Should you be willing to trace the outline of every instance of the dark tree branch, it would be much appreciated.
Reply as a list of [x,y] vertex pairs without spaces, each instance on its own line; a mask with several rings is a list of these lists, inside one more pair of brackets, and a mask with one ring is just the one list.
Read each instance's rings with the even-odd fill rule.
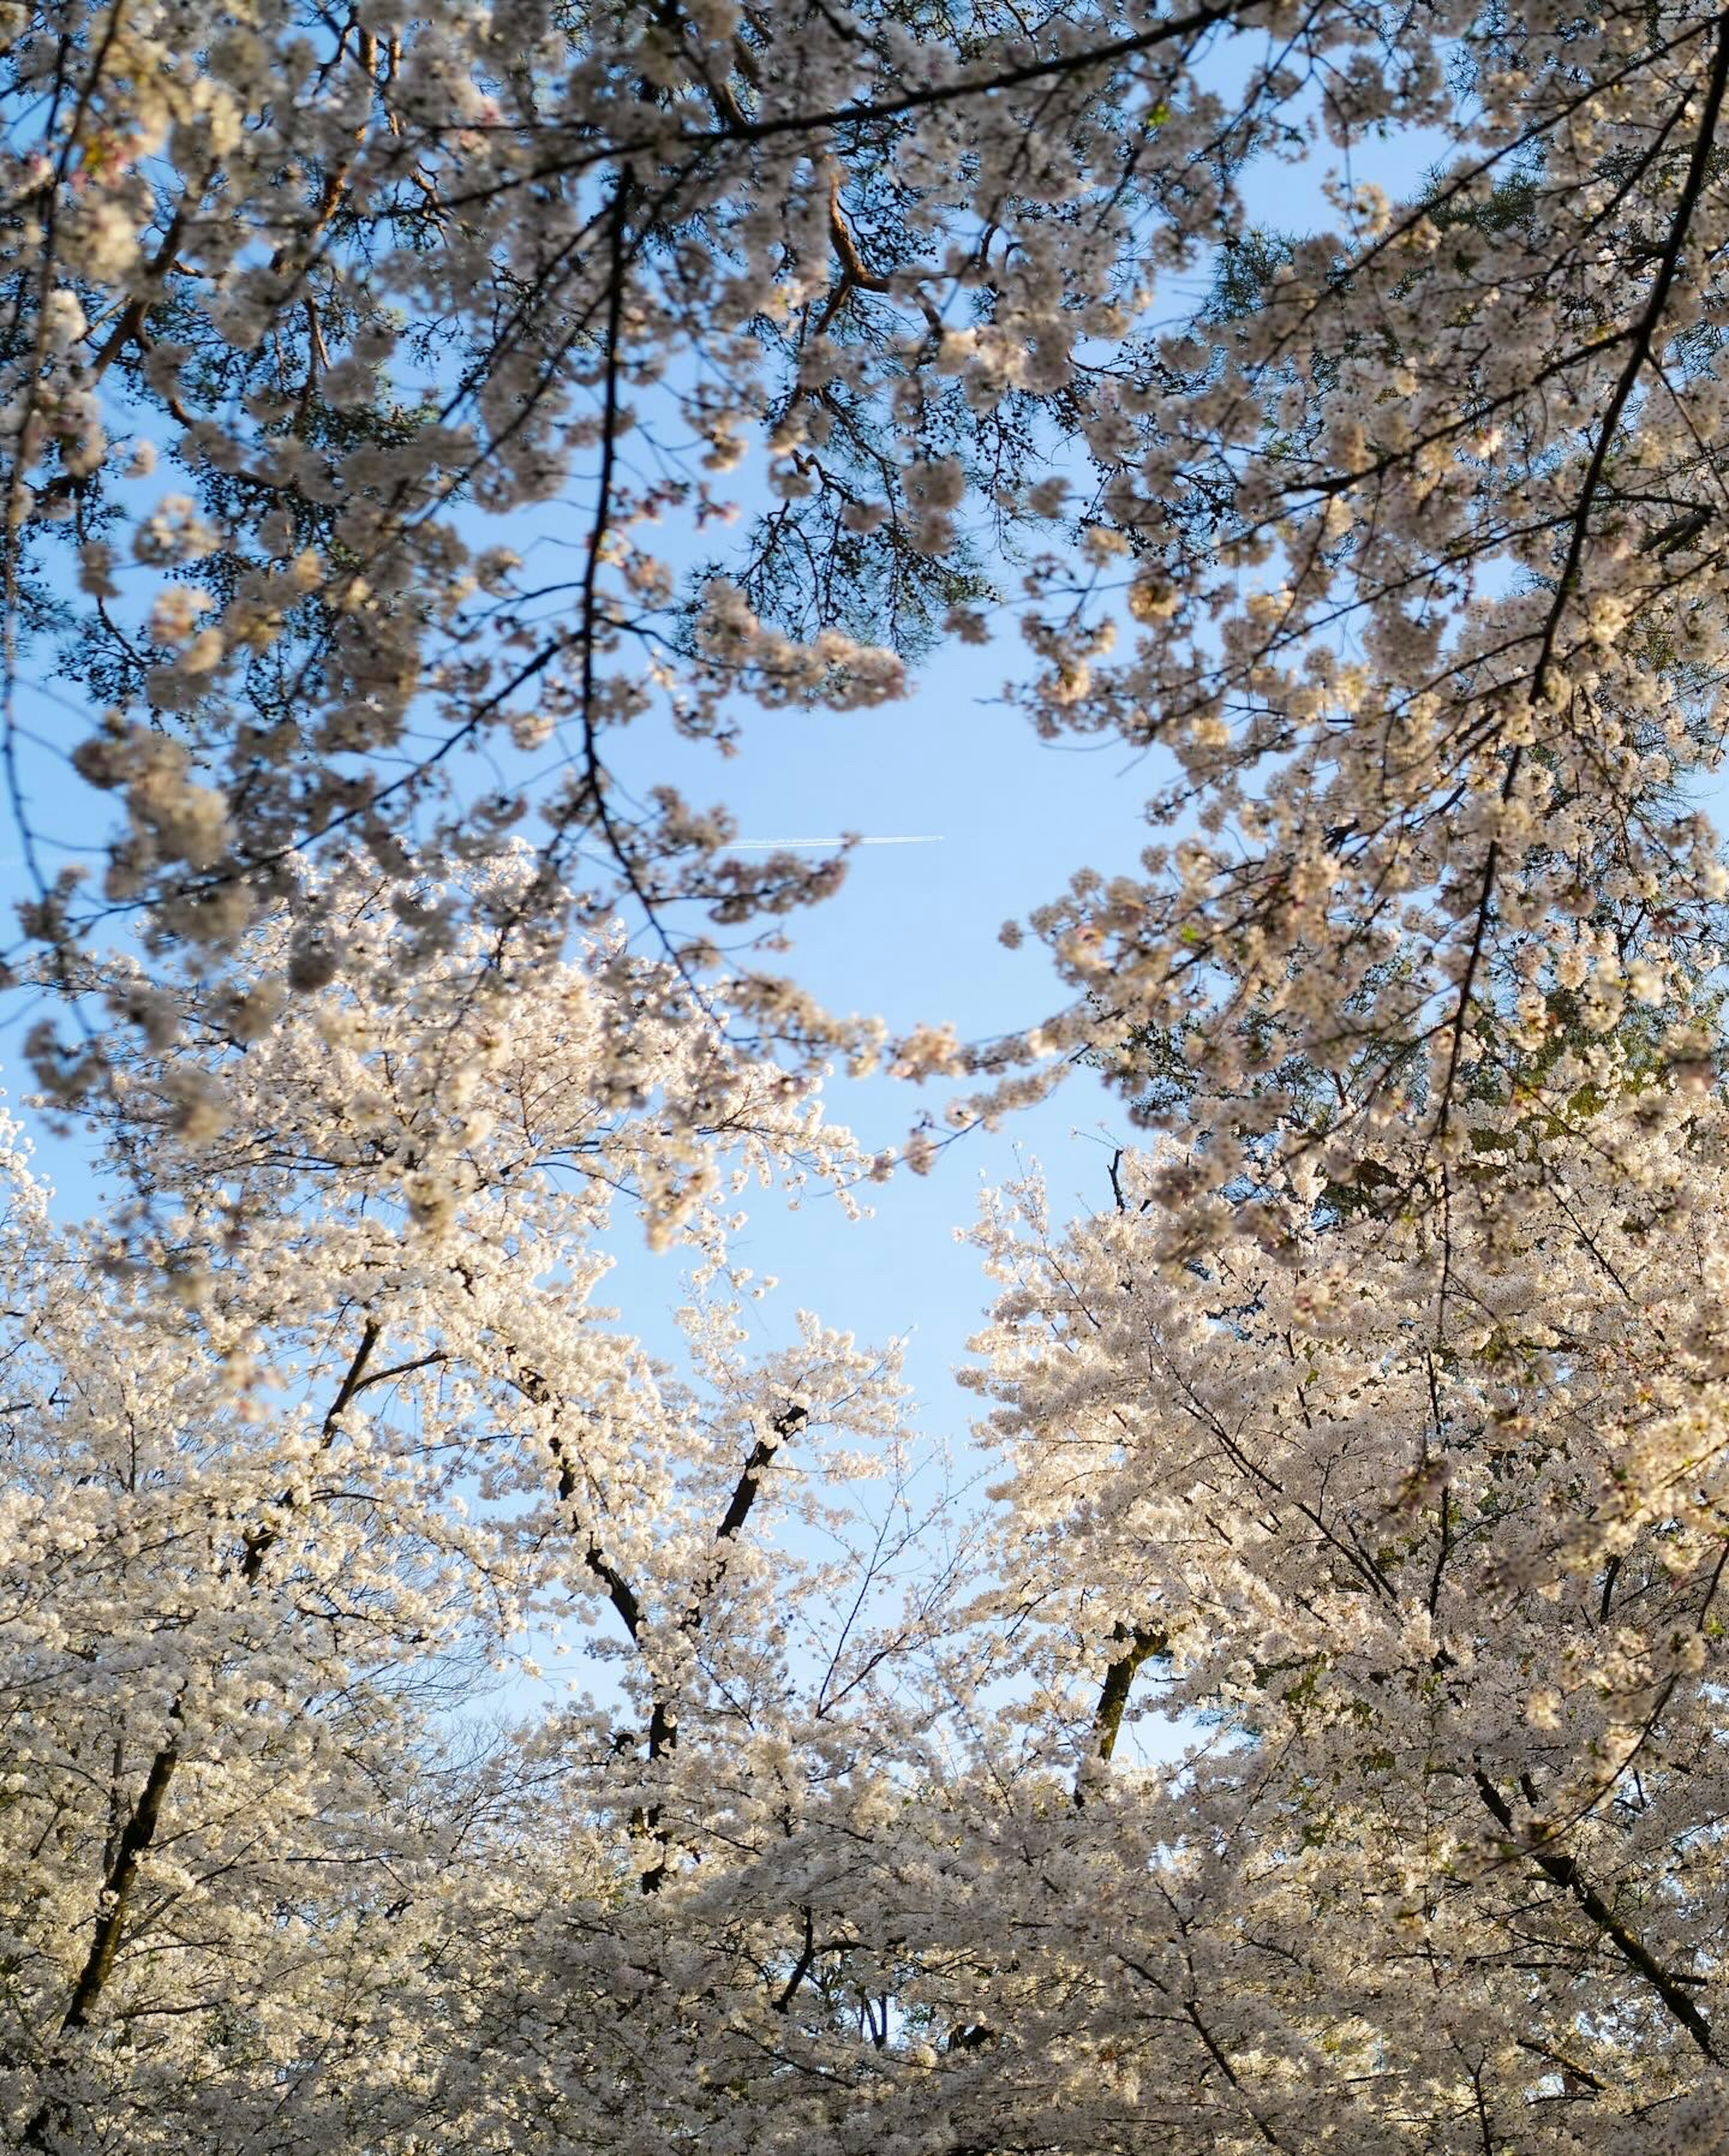
[[[1524,1851],[1548,1880],[1569,1892],[1588,1919],[1651,1989],[1670,2016],[1683,2028],[1702,2054],[1715,2064],[1719,2061],[1710,2023],[1685,1989],[1688,1979],[1665,1969],[1645,1945],[1623,1922],[1598,1891],[1591,1886],[1574,1858],[1552,1850],[1537,1848]],[[1515,1823],[1511,1807],[1480,1766],[1474,1769],[1474,1780],[1482,1801],[1503,1830],[1511,1835]]]

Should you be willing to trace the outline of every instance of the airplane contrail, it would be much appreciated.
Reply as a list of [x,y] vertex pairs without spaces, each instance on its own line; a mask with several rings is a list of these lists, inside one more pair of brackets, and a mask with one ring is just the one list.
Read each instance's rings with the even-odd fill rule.
[[[846,841],[838,837],[806,837],[732,841],[730,850],[767,850],[839,846]],[[861,837],[853,842],[861,845],[908,845],[944,842],[942,834],[907,834]]]

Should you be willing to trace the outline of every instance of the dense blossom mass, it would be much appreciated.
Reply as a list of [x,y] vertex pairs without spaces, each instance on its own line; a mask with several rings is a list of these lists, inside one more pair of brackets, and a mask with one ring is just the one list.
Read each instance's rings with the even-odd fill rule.
[[[1439,1206],[1365,1207],[1310,1168],[1241,1200],[1246,1230],[1210,1261],[1171,1259],[1164,1154],[1122,1158],[1101,1219],[1054,1229],[1035,1184],[1004,1194],[976,1230],[1001,1292],[975,1375],[1003,1480],[987,1512],[945,1491],[908,1431],[892,1362],[803,1316],[780,1348],[751,1348],[754,1280],[729,1250],[735,1203],[751,1183],[845,1193],[864,1164],[783,1070],[741,1060],[714,1019],[660,1017],[666,985],[615,943],[477,973],[478,937],[415,966],[413,937],[358,869],[316,895],[352,959],[250,1043],[186,1014],[165,1046],[115,1045],[100,1152],[127,1209],[90,1229],[59,1228],[20,1152],[8,1160],[2,1853],[7,2138],[31,2150],[638,2151],[669,2143],[796,2150],[1605,2148],[1714,2147],[1722,2099],[1714,1988],[1724,1948],[1721,1584],[1729,1559],[1720,1432],[1729,1410],[1729,1123],[1711,1091],[1681,1090],[1631,1040],[1583,1041],[1463,1112],[1470,1157]],[[608,1236],[631,1211],[685,1255],[683,1375],[628,1335],[602,1301]],[[247,938],[236,966],[275,978],[298,933],[289,917]],[[1381,1172],[1425,1173],[1419,1131]],[[1137,1745],[1149,1712],[1182,1742]]]
[[[54,0],[0,6],[0,786],[18,858],[3,975],[40,1112],[100,1188],[81,1224],[7,1127],[0,1259],[0,2140],[40,2156],[460,2156],[752,2150],[797,2156],[1568,2156],[1726,2145],[1729,1150],[1720,1004],[1728,876],[1706,809],[1729,662],[1729,14],[1690,4],[862,4],[803,0],[387,5]],[[978,645],[1044,737],[1117,743],[1157,788],[1139,868],[1025,896],[1056,985],[1018,1032],[983,1042],[827,1011],[780,958],[786,920],[838,886],[839,855],[738,848],[729,814],[639,774],[737,750],[761,710],[829,706],[864,728],[945,639]],[[993,1198],[972,1232],[997,1293],[973,1347],[983,1478],[915,1431],[891,1355],[793,1313],[741,1260],[741,1201],[831,1203],[935,1153],[936,1118],[875,1154],[825,1120],[824,1067],[936,1082],[949,1128],[1005,1117],[1088,1064],[1135,1127],[1094,1219],[1055,1222],[1036,1178]],[[611,1272],[648,1305],[676,1270],[675,1323],[632,1322],[605,1301]]]

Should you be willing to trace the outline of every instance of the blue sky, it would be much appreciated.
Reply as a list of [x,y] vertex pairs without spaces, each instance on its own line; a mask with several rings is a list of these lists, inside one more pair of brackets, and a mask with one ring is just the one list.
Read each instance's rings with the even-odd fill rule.
[[[1142,814],[1147,799],[1171,778],[1169,762],[1106,739],[1055,746],[1037,739],[1024,716],[1001,701],[1004,679],[1027,668],[1011,606],[997,614],[1004,633],[988,648],[949,647],[916,665],[906,701],[862,713],[752,713],[736,762],[675,744],[644,732],[608,745],[617,767],[646,781],[670,775],[695,803],[725,799],[743,838],[937,834],[940,844],[861,849],[838,898],[793,919],[790,971],[836,1010],[880,1013],[895,1027],[946,1019],[967,1041],[1033,1024],[1065,1001],[1036,942],[1010,952],[998,940],[1002,923],[1058,895],[1077,868],[1130,871],[1154,836]],[[870,1193],[874,1217],[849,1224],[832,1202],[816,1201],[796,1219],[759,1206],[739,1255],[783,1284],[764,1325],[777,1327],[796,1304],[874,1342],[901,1336],[926,1435],[959,1438],[976,1406],[952,1378],[991,1293],[973,1250],[954,1235],[974,1218],[980,1184],[1005,1183],[1035,1160],[1044,1170],[1058,1220],[1109,1204],[1106,1168],[1113,1146],[1132,1137],[1122,1106],[1088,1070],[1077,1070],[1050,1100],[995,1132],[973,1132],[946,1148],[926,1178],[903,1173]],[[943,1091],[880,1080],[829,1086],[831,1111],[871,1147],[899,1142],[922,1108],[941,1111]],[[1249,221],[1289,228],[1334,221],[1320,187],[1330,156],[1299,168],[1270,162],[1243,177]],[[1398,192],[1413,187],[1444,146],[1438,136],[1365,143],[1352,157],[1352,175]],[[646,1260],[620,1249],[619,1296],[658,1301]],[[1157,313],[1191,304],[1208,281],[1200,274],[1178,280]]]
[[[697,800],[724,788],[744,837],[936,834],[939,844],[859,849],[841,893],[793,921],[792,970],[835,1009],[880,1013],[895,1026],[948,1019],[966,1040],[1032,1023],[1064,1000],[1038,945],[1011,952],[998,941],[1002,923],[1059,891],[1080,865],[1128,870],[1150,837],[1141,809],[1155,782],[1150,766],[1120,746],[1057,748],[1037,741],[1022,715],[998,701],[1017,651],[956,649],[920,665],[905,703],[858,714],[778,712],[752,718],[742,755],[722,772],[699,762],[680,778]],[[738,1252],[743,1262],[782,1281],[778,1305],[803,1306],[873,1342],[906,1335],[907,1365],[931,1435],[957,1435],[968,1407],[949,1376],[986,1304],[977,1255],[952,1233],[973,1219],[980,1182],[1003,1183],[1036,1157],[1049,1175],[1057,1212],[1093,1210],[1110,1199],[1105,1173],[1111,1146],[1127,1132],[1121,1109],[1088,1070],[1078,1070],[1050,1101],[994,1132],[974,1131],[946,1147],[926,1178],[903,1173],[868,1193],[873,1217],[849,1224],[833,1199],[813,1199],[796,1218],[760,1204]],[[899,1144],[921,1110],[940,1111],[946,1092],[882,1078],[830,1083],[829,1109],[871,1147]],[[641,1276],[631,1253],[621,1252],[621,1294]]]

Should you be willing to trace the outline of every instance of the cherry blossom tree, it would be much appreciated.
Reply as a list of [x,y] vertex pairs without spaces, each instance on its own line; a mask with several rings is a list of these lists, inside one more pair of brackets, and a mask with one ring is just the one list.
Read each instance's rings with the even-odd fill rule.
[[[882,1672],[918,1665],[944,1593],[941,1574],[895,1585],[913,1500],[892,1363],[803,1317],[787,1343],[752,1353],[744,1314],[760,1287],[728,1255],[731,1205],[747,1182],[842,1189],[856,1159],[795,1079],[731,1058],[711,1021],[666,1019],[651,972],[614,944],[537,965],[531,998],[505,968],[477,995],[470,949],[414,965],[416,935],[356,871],[316,909],[347,932],[347,985],[306,993],[277,1024],[179,1036],[118,1058],[102,1137],[132,1218],[60,1231],[18,1156],[8,1161],[4,1650],[7,2139],[23,2148],[407,2148],[508,2145],[511,2102],[546,2115],[549,2145],[572,2146],[620,2107],[625,2142],[648,2130],[624,2092],[661,2041],[679,2047],[690,1991],[774,1948],[741,1893],[705,1949],[669,1917],[634,1914],[701,1851],[798,1830],[806,1806],[870,1802],[827,1790],[895,1743],[906,1717]],[[683,1376],[622,1331],[599,1299],[609,1224],[634,1211],[689,1261]],[[549,1661],[600,1625],[602,1666],[528,1720],[488,1698],[544,1639]],[[244,964],[269,983],[298,931],[287,916],[244,946]],[[881,1502],[847,1502],[858,1478],[875,1478]]]
[[[1692,8],[1016,5],[339,8],[55,2],[3,9],[1,769],[28,885],[8,960],[44,1106],[95,1149],[106,1213],[61,1219],[17,1145],[3,1163],[0,2107],[12,2146],[375,2156],[713,2148],[795,2152],[1699,2151],[1721,2145],[1726,1129],[1719,1075],[1722,864],[1699,795],[1721,742],[1729,17]],[[622,728],[733,747],[757,708],[898,697],[936,640],[1014,634],[1013,694],[1051,739],[1110,738],[1164,759],[1141,870],[1026,897],[1070,1001],[1001,1041],[835,1019],[771,963],[782,917],[834,890],[844,860],[737,852],[726,812],[618,779]],[[757,1338],[734,1211],[750,1184],[840,1205],[896,1165],[825,1122],[815,1081],[836,1060],[958,1088],[952,1121],[1002,1116],[1090,1060],[1151,1142],[1117,1158],[1100,1218],[1060,1224],[1030,1177],[976,1231],[999,1291],[972,1373],[1003,1480],[965,1502],[929,1496],[892,1361],[810,1317]],[[687,1281],[675,1358],[599,1301],[627,1218]],[[50,773],[100,838],[90,881],[41,814]],[[1256,227],[1246,204],[1270,167],[1287,181],[1291,228]],[[593,1630],[576,1691],[532,1690]]]
[[[1171,1265],[1158,1225],[1157,1158],[1120,1163],[1121,1207],[1063,1233],[1033,1187],[1003,1203],[980,1237],[1006,1287],[979,1380],[1012,1467],[1003,1574],[1013,1608],[1039,1628],[1030,1738],[1075,1792],[1060,1861],[1110,1868],[1111,1887],[1068,1896],[1049,1943],[1078,1987],[1076,2054],[1111,2088],[1114,2130],[1189,2145],[1316,2147],[1318,2098],[1331,2133],[1362,2148],[1711,2146],[1724,2040],[1711,2006],[1729,1909],[1720,1861],[1723,1570],[1721,1109],[1716,1100],[1630,1079],[1625,1055],[1605,1045],[1562,1060],[1518,1102],[1475,1101],[1468,1112],[1474,1166],[1441,1215],[1341,1211],[1316,1181],[1260,1204],[1256,1235],[1215,1262]],[[1117,1768],[1138,1710],[1203,1722],[1179,1771]],[[1562,1168],[1537,1136],[1557,1122],[1575,1137]]]
[[[906,656],[1018,622],[1035,663],[1019,686],[1043,728],[1158,745],[1178,774],[1155,808],[1193,830],[1133,877],[1032,911],[1078,996],[1045,1027],[969,1049],[933,1025],[897,1045],[897,1068],[985,1077],[1005,1103],[1085,1050],[1138,1087],[1137,1032],[1202,1029],[1217,1083],[1241,1081],[1248,1016],[1276,1009],[1308,1056],[1332,1066],[1385,1040],[1430,1065],[1432,1136],[1443,1145],[1480,1014],[1521,992],[1521,938],[1611,886],[1651,916],[1640,955],[1584,953],[1604,1005],[1660,992],[1719,886],[1709,834],[1672,790],[1715,755],[1724,187],[1716,146],[1729,64],[1721,19],[1701,9],[1208,5],[841,13],[824,6],[388,11],[133,6],[14,8],[6,79],[7,770],[33,884],[22,933],[62,959],[116,911],[207,978],[309,844],[473,853],[520,826],[548,870],[521,901],[526,922],[646,908],[693,983],[711,963],[712,927],[772,917],[832,888],[841,862],[729,854],[725,813],[621,791],[608,762],[618,728],[657,720],[726,746],[757,701],[866,705],[903,691]],[[30,796],[27,676],[54,668],[95,702],[63,750],[119,807],[100,893],[51,860]],[[748,969],[731,989],[736,1028],[797,1053],[876,1052],[780,977]],[[1253,227],[1242,190],[1270,162],[1315,207],[1290,233]],[[566,575],[526,568],[512,544],[555,502],[579,533]],[[42,1031],[43,1080],[79,1090],[84,1059]],[[1409,145],[1390,188],[1352,178],[1378,144]]]

